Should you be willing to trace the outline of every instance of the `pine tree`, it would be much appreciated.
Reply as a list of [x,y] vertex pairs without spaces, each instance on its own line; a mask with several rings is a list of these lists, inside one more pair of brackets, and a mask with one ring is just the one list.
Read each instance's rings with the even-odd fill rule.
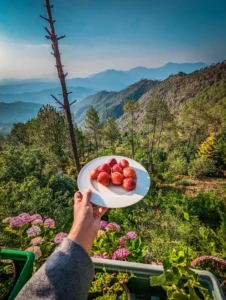
[[125,113],[131,117],[130,125],[131,129],[131,143],[132,153],[132,157],[133,159],[135,154],[134,139],[134,117],[135,113],[139,110],[139,103],[137,101],[133,100],[128,100],[126,104],[124,105],[123,109]]
[[101,123],[99,117],[99,116],[96,110],[91,106],[88,110],[86,115],[85,124],[85,128],[92,133],[95,141],[95,146],[97,152],[98,150],[98,137],[100,134],[101,127]]
[[107,120],[104,130],[106,138],[110,141],[110,144],[112,148],[114,142],[118,139],[119,135],[119,131],[115,122],[114,118],[111,116],[110,115],[107,119]]
[[216,145],[216,141],[214,136],[210,136],[201,144],[197,152],[197,156],[199,157],[212,158],[214,155],[214,153]]

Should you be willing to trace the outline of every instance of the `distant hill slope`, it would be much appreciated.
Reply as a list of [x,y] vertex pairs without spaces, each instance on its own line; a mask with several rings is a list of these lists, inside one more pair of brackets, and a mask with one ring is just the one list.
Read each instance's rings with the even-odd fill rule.
[[111,114],[115,119],[119,118],[123,113],[123,106],[128,99],[134,99],[138,100],[141,96],[153,87],[160,83],[157,81],[143,79],[136,83],[131,85],[125,89],[120,92],[111,92],[103,91],[96,94],[88,97],[79,103],[75,105],[72,111],[74,113],[75,121],[77,122],[78,126],[82,126],[84,120],[86,116],[86,113],[89,107],[92,106],[97,110],[100,116],[101,121],[105,121],[107,117]]
[[[206,64],[201,62],[195,63],[173,63],[171,62],[159,68],[153,68],[137,67],[127,71],[114,70],[114,69],[98,73],[85,78],[75,78],[67,79],[68,86],[78,87],[82,87],[98,91],[102,90],[113,91],[119,91],[125,88],[129,85],[137,82],[142,79],[162,80],[166,79],[169,75],[174,74],[181,72],[190,73],[196,70],[198,70],[207,66]],[[18,84],[11,84],[1,85],[0,81],[0,94],[20,94],[26,92],[32,93],[37,92],[48,89],[52,89],[60,86],[58,80],[52,81],[44,81],[36,80],[38,81],[26,82]]]
[[138,100],[142,95],[155,86],[159,84],[159,81],[146,80],[142,80],[134,84],[119,92],[112,92],[102,91],[94,95],[88,97],[79,103],[75,105],[72,109],[73,115],[74,113],[74,118],[78,126],[82,126],[87,112],[88,108],[92,106],[97,110],[100,116],[101,121],[105,121],[107,117],[111,114],[114,118],[119,118],[123,113],[123,106],[127,101],[129,99],[133,99]]
[[[176,75],[173,75],[168,78],[155,87],[154,87],[142,96],[139,100],[140,106],[141,108],[139,112],[136,117],[137,119],[137,123],[139,123],[145,113],[145,108],[147,104],[152,97],[156,95],[161,95],[162,99],[166,101],[172,112],[172,113],[176,114],[178,111],[178,107],[181,103],[185,103],[188,99],[194,98],[200,94],[208,100],[205,101],[210,101],[210,96],[208,91],[211,91],[213,99],[214,93],[211,89],[212,85],[216,92],[217,92],[218,85],[216,84],[226,80],[226,61],[223,62],[213,65],[187,75],[183,73],[180,73]],[[118,119],[117,123],[121,129],[125,129],[127,125],[126,118],[125,114]],[[226,93],[226,88],[223,87],[223,94]]]
[[[3,102],[9,103],[18,101],[27,102],[56,105],[55,104],[55,102],[51,95],[52,94],[58,98],[60,101],[61,97],[61,96],[58,95],[61,93],[61,89],[62,88],[58,87],[56,88],[48,89],[38,92],[30,92],[19,94],[0,94],[0,101]],[[73,100],[76,99],[80,101],[85,98],[89,95],[96,93],[96,91],[94,90],[89,89],[81,87],[72,87],[68,86],[68,91],[72,91],[72,94],[69,94],[69,100]]]
[[42,105],[41,104],[31,103],[20,102],[8,103],[0,102],[0,122],[2,123],[25,122],[30,119],[36,117],[38,111],[41,107]]

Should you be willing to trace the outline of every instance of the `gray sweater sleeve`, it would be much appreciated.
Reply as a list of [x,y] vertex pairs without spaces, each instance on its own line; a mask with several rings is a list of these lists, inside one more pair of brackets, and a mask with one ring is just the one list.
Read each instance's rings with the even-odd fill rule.
[[57,299],[72,300],[70,299],[83,300],[88,298],[88,291],[94,276],[94,267],[91,259],[82,247],[78,244],[67,238],[62,243],[49,258],[46,262],[33,276],[22,289],[16,298],[16,300],[26,300],[30,299],[34,300],[47,299]]

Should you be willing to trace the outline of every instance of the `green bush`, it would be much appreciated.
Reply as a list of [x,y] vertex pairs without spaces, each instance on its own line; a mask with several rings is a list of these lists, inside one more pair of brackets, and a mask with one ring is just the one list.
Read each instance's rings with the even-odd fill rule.
[[197,178],[201,178],[205,176],[209,176],[216,175],[218,172],[218,170],[215,164],[214,160],[213,160],[209,158],[200,157],[192,161],[189,166],[188,170],[188,174],[192,177]]

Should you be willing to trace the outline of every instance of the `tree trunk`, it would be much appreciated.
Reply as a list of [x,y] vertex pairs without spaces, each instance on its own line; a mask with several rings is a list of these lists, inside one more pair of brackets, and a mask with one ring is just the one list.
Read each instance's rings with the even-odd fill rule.
[[46,30],[49,35],[45,36],[52,41],[52,44],[53,54],[55,58],[58,75],[60,82],[62,90],[63,98],[64,102],[63,106],[53,95],[53,98],[63,107],[65,112],[70,139],[71,143],[73,159],[76,166],[76,170],[77,174],[79,173],[80,169],[80,164],[77,149],[73,126],[72,117],[71,119],[70,105],[68,99],[68,95],[65,78],[66,76],[63,71],[63,67],[61,63],[60,52],[59,53],[58,40],[59,40],[65,37],[65,36],[58,37],[55,33],[54,22],[56,22],[52,20],[51,8],[54,7],[50,5],[49,0],[45,0],[48,17],[48,19],[47,19],[43,17],[42,18],[48,21],[50,28],[50,32],[46,27]]
[[132,120],[132,133],[131,131],[132,137],[131,141],[132,151],[132,158],[134,158],[134,144],[133,129],[133,122],[134,120],[133,111],[131,115],[132,119],[131,122]]
[[163,120],[161,123],[160,133],[159,134],[158,141],[157,150],[159,150],[159,147],[162,133],[163,129]]
[[151,147],[150,156],[152,157],[154,145],[154,142],[156,130],[156,126],[157,120],[156,119],[154,120],[153,133]]

